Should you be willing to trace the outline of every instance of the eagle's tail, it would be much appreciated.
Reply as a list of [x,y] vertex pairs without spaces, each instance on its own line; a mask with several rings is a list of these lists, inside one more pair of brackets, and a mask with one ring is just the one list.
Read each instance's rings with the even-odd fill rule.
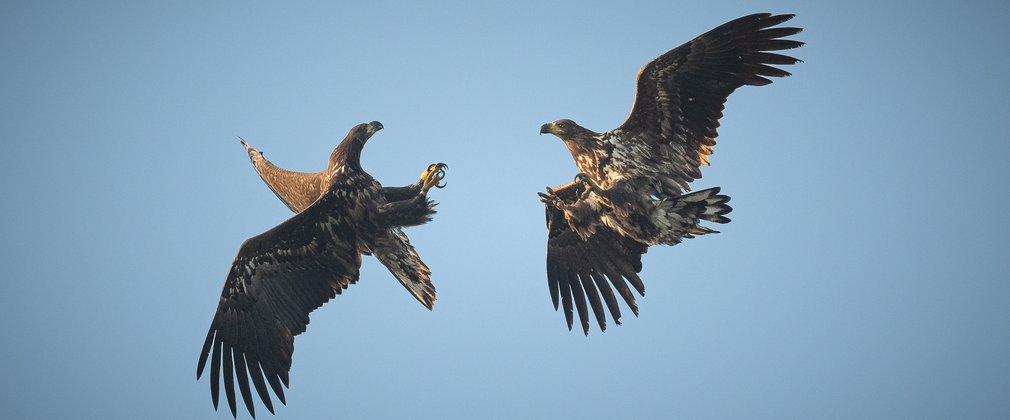
[[731,200],[729,196],[719,194],[721,188],[715,187],[690,193],[671,199],[661,200],[654,214],[654,221],[664,230],[665,234],[660,242],[672,245],[680,242],[681,238],[692,238],[697,235],[713,233],[718,233],[718,231],[699,225],[702,220],[723,224],[730,222],[729,218],[724,216],[733,210],[727,203]]
[[431,310],[437,295],[430,278],[431,270],[426,266],[410,243],[407,237],[400,228],[393,228],[388,230],[388,235],[377,239],[372,253],[419,302]]

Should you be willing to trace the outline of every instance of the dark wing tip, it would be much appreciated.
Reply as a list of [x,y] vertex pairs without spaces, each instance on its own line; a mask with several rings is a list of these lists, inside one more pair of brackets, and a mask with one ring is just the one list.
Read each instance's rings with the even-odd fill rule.
[[786,14],[772,15],[769,13],[762,13],[760,19],[764,22],[761,22],[761,27],[765,28],[781,24],[794,18],[796,14]]
[[196,375],[197,380],[200,379],[205,368],[211,350],[211,346],[213,345],[214,330],[215,329],[211,328],[205,340],[198,362],[197,370]]

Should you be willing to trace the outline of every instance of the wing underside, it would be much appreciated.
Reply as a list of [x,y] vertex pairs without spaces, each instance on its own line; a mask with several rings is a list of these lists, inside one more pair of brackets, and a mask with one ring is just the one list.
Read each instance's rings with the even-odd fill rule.
[[220,302],[205,341],[198,364],[197,376],[199,380],[209,360],[211,394],[216,409],[219,399],[219,388],[222,381],[232,415],[236,414],[235,384],[251,415],[256,416],[251,391],[255,390],[269,411],[274,412],[267,385],[281,402],[285,402],[283,390],[288,384],[294,336],[304,332],[309,322],[309,313],[340,293],[351,284],[357,281],[361,258],[356,245],[355,233],[345,216],[333,210],[336,198],[328,196],[274,228],[243,243],[232,265],[222,291]]

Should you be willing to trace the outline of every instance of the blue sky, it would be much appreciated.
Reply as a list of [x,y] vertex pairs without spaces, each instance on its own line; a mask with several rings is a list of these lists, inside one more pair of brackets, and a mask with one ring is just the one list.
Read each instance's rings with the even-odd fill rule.
[[[432,193],[440,203],[436,221],[408,232],[432,271],[440,295],[434,312],[423,310],[374,259],[365,259],[360,282],[312,315],[308,333],[297,338],[287,406],[279,407],[277,418],[1010,418],[1010,228],[1007,192],[1010,121],[1010,56],[1005,54],[1010,6],[987,1],[970,4],[878,2],[635,2],[530,2],[409,4],[388,2],[270,4],[262,2],[3,2],[0,6],[0,155],[0,238],[0,357],[7,365],[0,381],[0,418],[228,418],[212,409],[206,380],[195,382],[195,364],[227,269],[240,243],[289,217],[289,212],[256,177],[236,136],[243,136],[280,166],[318,171],[333,147],[354,124],[379,119],[386,127],[365,148],[363,166],[388,186],[411,183],[429,162],[449,162],[448,188]],[[644,257],[642,313],[603,333],[569,332],[551,305],[544,272],[545,226],[536,191],[571,180],[576,168],[560,140],[536,134],[541,123],[569,117],[598,132],[618,126],[630,110],[637,68],[658,55],[727,20],[758,11],[799,14],[791,23],[805,28],[793,76],[762,88],[741,88],[728,102],[715,155],[695,188],[719,186],[734,199],[733,222],[714,235],[652,250]]]

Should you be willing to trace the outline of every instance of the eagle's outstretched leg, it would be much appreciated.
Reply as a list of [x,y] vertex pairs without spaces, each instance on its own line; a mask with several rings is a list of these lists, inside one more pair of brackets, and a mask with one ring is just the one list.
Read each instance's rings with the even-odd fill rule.
[[604,195],[604,190],[594,181],[587,174],[580,172],[575,177],[575,182],[582,185],[582,195],[584,199],[590,192],[595,193],[599,195]]
[[411,198],[398,201],[389,202],[378,206],[375,218],[376,223],[380,226],[386,228],[393,227],[414,226],[426,223],[432,220],[432,216],[437,212],[433,209],[437,204],[422,193]]
[[613,211],[620,217],[629,217],[635,208],[638,198],[634,193],[631,184],[625,180],[618,181],[609,188],[605,189],[601,187],[585,173],[578,173],[575,178],[575,183],[581,185],[583,191],[581,199],[585,200],[589,198],[590,193],[595,194],[596,200]]
[[[584,240],[588,239],[595,231],[596,226],[595,221],[599,219],[600,206],[597,200],[583,200],[579,195],[583,195],[577,191],[578,183],[572,183],[558,188],[558,191],[546,186],[547,194],[538,192],[539,199],[548,206],[548,211],[552,208],[562,212],[566,221],[571,229]],[[563,197],[568,197],[567,202]]]
[[545,187],[547,194],[539,192],[537,193],[540,198],[540,201],[548,205],[558,209],[562,209],[565,204],[561,198],[557,196],[554,190],[550,187]]
[[443,163],[438,163],[436,164],[430,164],[420,177],[418,184],[420,186],[422,195],[426,195],[429,189],[433,187],[438,188],[443,188],[447,185],[445,183],[439,184],[445,176],[445,170],[449,167]]
[[431,187],[441,188],[446,187],[444,183],[438,184],[445,176],[445,170],[448,166],[443,163],[429,165],[421,175],[418,182],[402,187],[382,187],[382,193],[387,202],[392,202],[410,199],[419,196],[425,197]]

